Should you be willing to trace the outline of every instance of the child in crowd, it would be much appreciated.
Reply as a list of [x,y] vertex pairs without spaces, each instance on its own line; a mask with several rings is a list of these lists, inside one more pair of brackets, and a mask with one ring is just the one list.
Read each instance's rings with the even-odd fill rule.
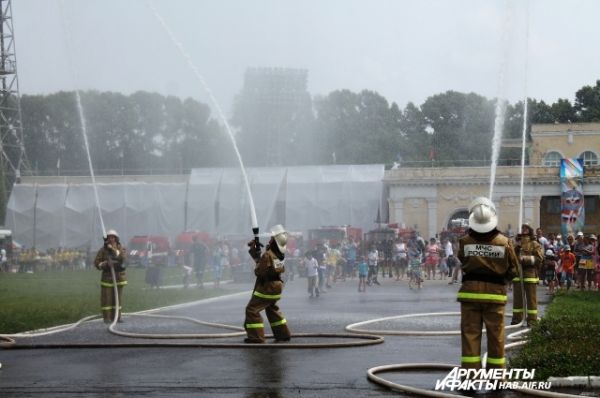
[[544,264],[545,274],[545,279],[547,283],[548,287],[548,294],[554,294],[555,292],[556,273],[557,263],[553,250],[548,249],[545,254]]
[[560,265],[562,268],[564,276],[565,276],[567,291],[570,289],[572,283],[574,271],[574,267],[576,259],[575,255],[571,251],[571,245],[566,245],[560,259]]
[[439,266],[440,280],[445,279],[443,280],[447,279],[448,273],[448,266],[447,262],[448,258],[446,257],[442,257],[440,260]]
[[366,262],[364,257],[360,256],[362,257],[359,257],[358,272],[359,280],[358,291],[361,292],[365,292],[366,290],[367,279],[368,273],[368,268],[369,268]]

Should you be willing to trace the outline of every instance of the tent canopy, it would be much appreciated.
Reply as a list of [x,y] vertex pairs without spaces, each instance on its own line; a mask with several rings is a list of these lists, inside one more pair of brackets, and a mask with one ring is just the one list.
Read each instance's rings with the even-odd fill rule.
[[[168,176],[159,181],[141,182],[133,177],[131,181],[100,182],[96,184],[101,209],[96,208],[92,183],[78,181],[71,183],[67,181],[49,184],[25,182],[14,186],[7,208],[6,227],[12,230],[14,238],[26,247],[35,247],[42,250],[55,247],[81,248],[86,247],[98,247],[102,244],[101,215],[106,229],[116,229],[125,243],[134,235],[166,235],[172,242],[179,232],[196,230],[206,232],[215,237],[239,234],[251,234],[252,221],[250,203],[241,170],[232,168],[205,168],[192,170],[187,181],[170,182]],[[305,231],[324,225],[351,225],[366,230],[371,229],[382,200],[384,165],[335,165],[331,166],[312,166],[248,168],[246,172],[255,208],[256,217],[260,231],[265,233],[273,224],[283,224],[290,231]]]

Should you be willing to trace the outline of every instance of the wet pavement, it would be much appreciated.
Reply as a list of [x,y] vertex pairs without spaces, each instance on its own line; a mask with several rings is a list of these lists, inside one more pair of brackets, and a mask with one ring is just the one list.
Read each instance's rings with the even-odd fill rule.
[[[201,340],[181,339],[157,340],[130,338],[110,334],[103,322],[93,321],[67,332],[33,339],[18,339],[19,344],[64,344],[65,348],[0,349],[0,397],[211,397],[280,398],[289,397],[385,397],[402,395],[370,382],[366,376],[367,370],[376,366],[415,362],[458,363],[460,352],[460,336],[386,336],[383,344],[342,348],[286,348],[281,343],[258,349],[211,347],[158,347],[151,344],[229,344],[233,346],[243,342],[243,336]],[[308,298],[305,279],[297,279],[287,284],[280,304],[292,333],[347,334],[344,328],[349,324],[380,318],[407,314],[449,312],[460,311],[455,298],[459,285],[448,285],[447,281],[426,281],[421,290],[410,290],[406,281],[396,281],[383,278],[380,286],[369,286],[366,293],[358,293],[356,280],[339,282],[318,298]],[[160,311],[160,314],[186,316],[204,321],[241,326],[252,285],[231,285],[227,289],[248,289],[243,293],[199,302],[186,306]],[[126,316],[124,323],[118,325],[119,330],[146,333],[229,333],[233,331],[198,325],[184,320],[154,319]],[[459,317],[431,315],[427,317],[403,318],[372,323],[367,327],[379,330],[458,330]],[[390,381],[430,388],[446,372],[379,373]],[[300,344],[355,341],[351,338],[317,337],[292,338],[291,343]],[[68,348],[69,344],[145,344],[141,347]]]

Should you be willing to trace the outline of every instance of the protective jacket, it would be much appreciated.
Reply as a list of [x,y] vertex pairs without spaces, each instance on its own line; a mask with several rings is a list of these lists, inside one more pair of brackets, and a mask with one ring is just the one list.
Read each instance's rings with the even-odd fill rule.
[[488,351],[487,364],[488,368],[505,366],[504,345],[504,308],[507,300],[506,291],[506,283],[517,274],[518,261],[513,248],[511,241],[497,230],[496,228],[486,233],[479,233],[470,229],[468,234],[460,239],[459,244],[458,257],[462,264],[463,275],[461,288],[458,293],[458,300],[461,304],[461,366],[465,368],[481,368],[481,347],[482,325],[485,325],[487,332],[487,347]]
[[121,243],[116,243],[114,247],[103,246],[97,253],[94,261],[94,265],[97,269],[102,271],[100,285],[101,283],[101,309],[104,321],[107,322],[114,320],[116,311],[116,302],[114,292],[114,285],[111,271],[111,267],[114,267],[117,287],[117,292],[119,300],[119,315],[122,308],[122,289],[127,283],[124,265],[126,258],[126,249],[119,244]]
[[264,328],[263,319],[260,313],[264,309],[274,336],[277,341],[286,341],[290,339],[290,332],[287,326],[287,321],[277,305],[277,301],[281,298],[281,294],[283,289],[283,283],[281,279],[281,275],[285,270],[283,263],[284,255],[278,251],[275,243],[271,241],[263,255],[258,255],[260,249],[253,245],[253,241],[249,243],[250,247],[249,253],[255,259],[256,263],[254,272],[256,276],[256,280],[252,296],[246,307],[246,314],[244,325],[247,335],[246,343],[262,343],[265,341],[264,336]]
[[516,246],[516,251],[522,270],[522,281],[520,276],[515,277],[513,280],[514,287],[513,292],[513,313],[512,324],[517,324],[522,321],[525,310],[523,300],[524,294],[526,302],[527,319],[528,325],[537,322],[537,286],[544,258],[543,249],[539,242],[531,235],[519,235],[520,244]]
[[507,300],[506,293],[506,283],[518,274],[518,261],[511,241],[495,229],[482,235],[470,229],[469,234],[460,239],[458,257],[462,264],[463,282],[458,294],[458,300],[468,302],[479,302],[505,304]]
[[[535,279],[539,277],[544,258],[543,248],[540,243],[529,235],[520,235],[520,245],[517,245],[516,249],[516,253],[519,259],[523,273],[523,279],[531,278]],[[530,280],[531,283],[537,283],[539,280]]]
[[256,280],[254,290],[255,295],[262,296],[269,296],[266,298],[280,298],[283,288],[283,283],[281,279],[281,274],[285,272],[283,260],[279,260],[275,254],[271,250],[267,250],[260,258],[256,264],[254,272],[256,276]]

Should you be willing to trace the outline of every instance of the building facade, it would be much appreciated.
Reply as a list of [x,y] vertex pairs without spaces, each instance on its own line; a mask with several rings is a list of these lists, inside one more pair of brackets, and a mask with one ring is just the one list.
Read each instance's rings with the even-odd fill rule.
[[[527,147],[530,163],[524,167],[523,190],[523,213],[522,220],[547,232],[561,232],[561,213],[560,160],[564,158],[581,158],[584,164],[583,190],[585,197],[585,225],[583,233],[600,233],[600,167],[599,163],[600,149],[600,122],[579,124],[541,124],[532,126],[531,141]],[[465,167],[433,168],[401,168],[385,171],[384,182],[387,192],[389,222],[416,229],[425,237],[431,237],[448,228],[452,219],[468,218],[467,207],[472,199],[479,196],[490,196],[490,167]],[[498,166],[496,172],[495,185],[492,190],[492,199],[496,205],[499,217],[498,229],[518,233],[518,229],[521,192],[521,166]]]

